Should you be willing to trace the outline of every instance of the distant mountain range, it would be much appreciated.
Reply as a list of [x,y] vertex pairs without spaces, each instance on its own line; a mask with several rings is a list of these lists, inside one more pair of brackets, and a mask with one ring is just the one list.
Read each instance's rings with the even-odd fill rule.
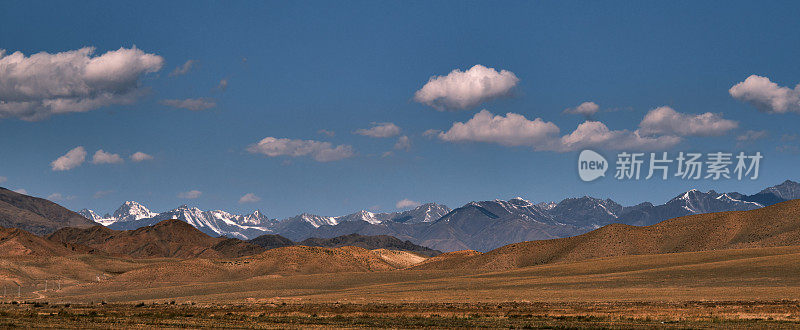
[[767,188],[754,195],[745,195],[737,192],[723,193],[692,190],[680,194],[663,204],[657,205],[647,202],[632,206],[623,206],[609,199],[599,199],[587,196],[535,204],[521,198],[473,202],[452,210],[443,205],[431,203],[403,212],[377,213],[363,211],[343,216],[333,217],[304,214],[281,220],[269,218],[260,211],[245,215],[236,215],[221,211],[205,211],[185,205],[163,213],[154,213],[139,203],[127,202],[111,215],[99,216],[93,211],[85,209],[78,212],[87,218],[116,230],[134,229],[152,225],[166,219],[179,219],[212,236],[227,236],[245,240],[268,234],[281,236],[296,242],[311,238],[331,238],[350,234],[391,236],[440,251],[471,250],[488,251],[504,245],[525,241],[569,237],[579,235],[612,223],[645,226],[681,216],[715,212],[752,210],[787,200],[800,198],[800,184],[788,180],[778,185]]
[[[499,271],[563,261],[577,261],[634,255],[650,255],[671,253],[792,246],[800,244],[800,200],[792,200],[750,211],[691,215],[667,220],[657,224],[643,227],[620,224],[612,224],[578,236],[558,239],[522,242],[501,247],[486,253],[471,251],[461,251],[439,255],[415,266],[414,269],[459,269],[466,270]],[[793,195],[782,195],[789,198]]]

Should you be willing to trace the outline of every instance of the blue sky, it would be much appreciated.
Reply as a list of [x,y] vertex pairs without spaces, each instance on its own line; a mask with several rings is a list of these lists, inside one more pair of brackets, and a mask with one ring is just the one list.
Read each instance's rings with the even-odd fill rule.
[[[272,217],[282,218],[303,212],[337,216],[363,209],[394,211],[399,201],[438,202],[455,208],[469,201],[520,196],[536,202],[586,195],[613,199],[627,205],[645,200],[660,203],[687,189],[754,192],[787,179],[797,179],[799,104],[800,6],[795,2],[464,2],[295,2],[149,2],[137,3],[16,1],[0,4],[0,46],[6,57],[18,51],[31,66],[19,78],[0,66],[0,100],[8,108],[0,116],[0,185],[44,197],[59,194],[58,202],[72,209],[90,208],[109,213],[125,200],[138,200],[157,212],[185,204],[244,213],[259,208]],[[652,110],[665,106],[677,113],[677,122],[700,123],[693,131],[660,121],[654,125],[659,140],[648,151],[760,152],[764,155],[758,180],[657,180],[621,181],[608,177],[589,183],[580,181],[575,167],[579,148],[551,145],[586,121],[597,122],[624,137],[584,145],[613,159],[625,137],[641,127],[643,118]],[[439,110],[414,95],[434,76],[447,76],[454,70],[466,71],[478,64],[489,70],[499,94],[470,94],[476,101]],[[89,94],[82,94],[70,76],[29,58],[42,51],[48,56],[94,46],[88,60],[122,48],[139,66],[103,67]],[[475,128],[461,135],[451,130],[455,123],[467,123],[483,109],[511,125],[507,112],[523,116],[521,135]],[[266,149],[248,148],[268,136],[299,144],[311,150],[300,156],[264,154]],[[81,109],[65,107],[60,114],[45,101],[63,87],[71,91],[70,99],[97,101]],[[80,145],[86,150],[85,162],[66,170],[54,170],[52,162]],[[400,132],[383,131],[384,138],[353,133],[383,123],[393,123]],[[593,101],[600,109],[588,117],[563,111]],[[526,126],[538,118],[559,131],[538,139],[537,124]],[[91,162],[99,149],[122,158],[102,165]],[[10,109],[29,100],[37,104],[25,109],[36,118],[26,118]],[[729,89],[754,75],[764,79],[747,81],[736,98]],[[174,107],[187,99],[195,99],[195,110]],[[153,157],[136,163],[129,158],[137,151]],[[400,136],[408,136],[409,148],[394,148]],[[121,75],[114,69],[135,74],[117,86]],[[446,103],[452,89],[436,90]],[[248,192],[259,200],[238,203]],[[175,70],[192,61],[184,73]],[[749,130],[751,139],[738,141]],[[705,123],[697,118],[710,112]],[[47,90],[30,92],[30,86]]]

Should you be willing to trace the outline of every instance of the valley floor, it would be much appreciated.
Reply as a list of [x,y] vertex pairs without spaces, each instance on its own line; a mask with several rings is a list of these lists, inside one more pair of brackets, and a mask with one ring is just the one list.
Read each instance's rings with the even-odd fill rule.
[[699,302],[665,303],[624,302],[608,303],[466,303],[348,304],[333,303],[321,304],[308,303],[294,304],[241,304],[231,305],[184,303],[94,304],[8,303],[0,305],[0,327],[111,328],[185,328],[214,327],[237,328],[349,328],[359,327],[424,328],[670,328],[799,328],[797,302],[781,301]]
[[[98,282],[90,281],[67,283],[60,289],[25,291],[20,299],[12,291],[0,308],[0,326],[109,327],[381,327],[646,327],[711,328],[752,327],[800,327],[800,246],[791,246],[651,255],[625,256],[575,262],[564,262],[489,273],[437,270],[407,270],[300,275],[280,274],[220,280],[220,275],[198,271],[192,277],[179,281],[165,276],[163,282],[149,273],[140,278],[130,275],[113,275]],[[152,260],[141,263],[164,264],[165,275],[176,260]],[[81,259],[87,263],[109,260]],[[29,302],[12,304],[16,299]],[[120,269],[136,266],[118,265]]]

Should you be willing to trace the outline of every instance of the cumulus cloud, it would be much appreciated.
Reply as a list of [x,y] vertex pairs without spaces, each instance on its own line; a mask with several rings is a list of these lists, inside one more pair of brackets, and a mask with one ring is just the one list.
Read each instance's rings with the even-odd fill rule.
[[540,150],[548,150],[562,152],[575,151],[590,148],[598,148],[616,150],[663,150],[674,146],[681,141],[680,137],[674,136],[662,136],[654,137],[642,136],[639,131],[617,130],[610,130],[604,123],[597,121],[586,121],[578,126],[575,131],[562,137],[556,143],[537,148]]
[[396,203],[396,208],[401,209],[417,207],[417,206],[421,205],[420,203],[409,199],[402,199]]
[[161,101],[160,103],[167,106],[195,111],[199,111],[204,110],[215,107],[216,103],[214,99],[208,98],[191,98],[187,99],[166,99]]
[[188,60],[182,65],[177,67],[171,72],[169,76],[178,76],[183,75],[189,72],[194,65],[196,64],[196,60]]
[[199,198],[202,194],[202,192],[198,190],[191,190],[186,192],[182,192],[178,194],[178,198],[189,199],[194,199]]
[[401,129],[393,123],[387,122],[385,123],[373,123],[373,127],[366,129],[359,129],[354,132],[356,134],[372,137],[379,138],[383,138],[396,136],[400,134]]
[[441,130],[433,129],[428,129],[422,133],[423,136],[427,138],[434,138],[438,136],[442,131]]
[[75,198],[75,196],[69,195],[70,196],[65,196],[60,193],[55,193],[48,195],[46,199],[53,201],[62,201],[71,200]]
[[130,159],[134,162],[140,162],[153,159],[153,156],[150,155],[142,152],[136,152],[130,156]]
[[493,99],[510,95],[511,91],[517,84],[519,80],[514,73],[506,70],[499,71],[480,65],[476,65],[466,71],[454,70],[445,76],[433,76],[420,90],[416,91],[414,98],[416,102],[423,103],[441,111],[446,110],[457,110],[474,108],[480,104]]
[[82,165],[85,160],[87,153],[83,146],[79,146],[69,151],[64,155],[58,158],[51,163],[51,167],[53,171],[63,171],[70,170],[79,166]]
[[267,137],[257,143],[250,145],[246,150],[251,153],[263,154],[270,157],[285,156],[297,157],[304,156],[311,156],[315,161],[324,162],[335,161],[351,157],[355,154],[351,145],[339,145],[335,147],[329,142],[325,142],[310,140],[304,140],[283,138]]
[[571,133],[563,136],[559,136],[560,129],[553,123],[544,121],[539,118],[530,120],[519,114],[509,113],[504,116],[494,115],[487,110],[483,110],[465,123],[457,122],[447,131],[438,133],[438,138],[444,141],[453,142],[479,142],[494,143],[506,146],[526,146],[538,151],[568,152],[588,148],[643,150],[654,150],[672,147],[681,141],[680,137],[672,136],[647,137],[641,135],[639,131],[617,130],[611,130],[603,123],[596,121],[587,121],[581,124]]
[[589,117],[597,113],[599,109],[599,105],[593,102],[584,102],[574,108],[567,108],[562,112],[569,114],[577,114]]
[[735,121],[723,119],[721,115],[708,112],[696,115],[680,113],[667,106],[663,106],[652,110],[647,113],[639,125],[641,133],[645,135],[667,135],[690,136],[718,136],[726,134],[729,131],[738,127],[738,123]]
[[800,112],[800,83],[794,89],[780,86],[776,83],[772,82],[769,78],[756,75],[751,75],[745,81],[738,83],[730,88],[729,92],[731,96],[738,100],[749,103],[761,111],[769,113],[777,113]]
[[20,52],[9,54],[4,50],[0,50],[0,118],[14,117],[29,121],[40,120],[55,114],[90,111],[101,107],[118,104],[129,104],[135,101],[142,93],[139,87],[141,78],[144,74],[160,71],[164,61],[161,56],[146,53],[134,47],[109,51],[99,56],[93,56],[95,50],[92,46],[79,49],[53,54],[42,52],[28,56]]
[[532,121],[519,114],[509,113],[505,116],[493,114],[487,110],[482,110],[465,123],[459,122],[454,123],[450,129],[445,132],[441,132],[437,135],[441,140],[452,142],[466,141],[495,143],[507,146],[535,146],[545,143],[559,133],[559,128],[551,122],[546,122],[539,118]]
[[238,202],[240,204],[248,203],[252,203],[260,201],[261,199],[253,193],[247,193],[240,198]]
[[752,141],[764,138],[769,134],[766,130],[755,131],[757,130],[749,130],[736,137],[737,142],[738,141]]
[[94,164],[116,164],[123,163],[122,157],[118,154],[109,153],[104,151],[100,149],[93,155],[92,162]]
[[409,151],[411,147],[410,137],[406,136],[401,136],[395,144],[393,149]]

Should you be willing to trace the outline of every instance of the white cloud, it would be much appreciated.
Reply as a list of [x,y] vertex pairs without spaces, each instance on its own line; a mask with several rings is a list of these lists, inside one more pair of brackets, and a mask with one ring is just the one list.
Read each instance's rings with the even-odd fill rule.
[[67,152],[65,155],[58,158],[50,164],[53,171],[63,171],[70,170],[79,166],[84,162],[87,154],[86,150],[81,146],[79,146]]
[[409,199],[402,199],[396,203],[396,208],[401,209],[417,207],[417,206],[421,205],[420,203]]
[[48,195],[47,198],[45,198],[51,201],[62,201],[71,200],[75,198],[75,196],[69,195],[70,196],[65,196],[60,193],[55,193]]
[[667,136],[649,137],[640,135],[639,131],[617,130],[610,130],[604,123],[597,121],[586,121],[578,126],[575,131],[562,137],[554,143],[550,145],[537,148],[539,150],[548,150],[562,152],[576,151],[588,148],[599,148],[613,150],[663,150],[674,146],[680,142],[682,138],[675,136]]
[[428,129],[422,133],[423,136],[427,138],[434,138],[438,136],[442,131],[441,130],[433,129]]
[[749,130],[736,137],[737,142],[738,141],[751,141],[760,139],[765,138],[768,134],[769,133],[765,130],[755,131],[757,130]]
[[129,49],[123,48],[113,51],[109,51],[99,56],[93,56],[94,47],[86,47],[80,49],[53,54],[42,52],[26,56],[19,51],[7,55],[5,50],[0,50],[0,118],[13,117],[31,121],[43,119],[55,114],[90,111],[105,106],[117,104],[130,104],[142,93],[139,87],[141,78],[144,74],[159,71],[163,65],[164,59],[160,56],[146,53],[134,47]]
[[189,72],[194,65],[196,64],[196,60],[188,60],[182,65],[177,67],[171,72],[169,76],[176,76],[183,75]]
[[401,136],[395,144],[393,149],[409,151],[411,147],[410,137],[406,136]]
[[250,203],[252,203],[260,201],[261,199],[253,193],[248,193],[244,195],[238,200],[239,204]]
[[194,199],[199,198],[202,194],[202,192],[197,190],[191,190],[186,192],[182,192],[178,194],[178,198],[189,199]]
[[0,176],[0,184],[1,184],[7,181],[7,178],[3,176]]
[[335,136],[335,132],[331,130],[321,129],[317,131],[318,134],[327,135],[325,136],[331,137]]
[[99,199],[109,195],[113,193],[115,191],[111,190],[101,190],[103,191],[98,191],[94,193],[93,198],[95,199]]
[[454,123],[450,129],[445,132],[441,132],[437,135],[441,140],[452,142],[459,142],[466,141],[495,143],[507,146],[535,146],[543,144],[550,140],[559,133],[559,128],[551,122],[546,122],[539,118],[532,121],[519,114],[509,113],[505,116],[493,114],[486,110],[482,110],[465,123],[459,122]]
[[141,152],[136,152],[130,156],[130,159],[134,162],[140,162],[148,160],[152,160],[154,157],[148,154]]
[[25,189],[19,188],[21,189],[12,190],[15,192],[21,194],[27,195],[28,193],[26,189]]
[[190,98],[181,100],[177,99],[170,99],[162,100],[160,103],[167,106],[195,111],[199,111],[209,109],[215,107],[216,103],[214,99],[208,98]]
[[640,131],[643,135],[667,135],[690,136],[718,136],[726,134],[729,131],[738,127],[738,122],[731,120],[723,119],[721,115],[708,112],[696,115],[680,113],[667,106],[663,106],[652,110],[647,113],[639,125]]
[[446,110],[455,110],[472,108],[482,103],[493,99],[510,95],[511,91],[519,81],[515,74],[506,70],[497,71],[492,68],[488,68],[481,65],[476,65],[466,71],[454,70],[445,76],[433,76],[420,90],[416,91],[414,98],[416,102],[423,103],[441,111]]
[[593,102],[583,102],[578,106],[574,108],[567,108],[562,112],[569,114],[578,114],[586,116],[591,116],[598,112],[599,108],[599,105]]
[[680,137],[672,136],[644,137],[637,131],[632,132],[627,130],[614,131],[609,129],[605,124],[597,121],[587,121],[579,125],[571,134],[559,136],[560,129],[554,124],[538,118],[530,120],[519,114],[509,113],[505,116],[495,115],[486,110],[482,110],[466,123],[457,122],[447,131],[437,133],[440,140],[451,142],[479,142],[494,143],[506,146],[526,146],[538,151],[548,151],[565,152],[589,148],[641,150],[654,150],[672,147],[681,141]]
[[372,137],[379,138],[383,138],[396,136],[400,134],[401,129],[393,123],[388,122],[386,123],[373,123],[373,127],[366,129],[359,129],[354,132],[356,134]]
[[787,87],[783,87],[769,80],[769,78],[756,75],[751,75],[745,81],[738,83],[730,88],[729,92],[731,96],[738,100],[747,102],[754,106],[759,110],[764,112],[775,113],[800,112],[800,83],[793,89]]
[[310,140],[299,140],[284,138],[267,137],[256,143],[248,146],[247,151],[251,153],[256,153],[265,155],[270,157],[285,156],[297,157],[302,156],[311,156],[315,161],[323,162],[336,161],[354,156],[354,152],[351,145],[340,145],[335,147],[329,142],[325,142]]
[[100,149],[93,155],[92,162],[94,164],[118,164],[124,162],[122,158],[119,154],[115,154],[106,152]]

